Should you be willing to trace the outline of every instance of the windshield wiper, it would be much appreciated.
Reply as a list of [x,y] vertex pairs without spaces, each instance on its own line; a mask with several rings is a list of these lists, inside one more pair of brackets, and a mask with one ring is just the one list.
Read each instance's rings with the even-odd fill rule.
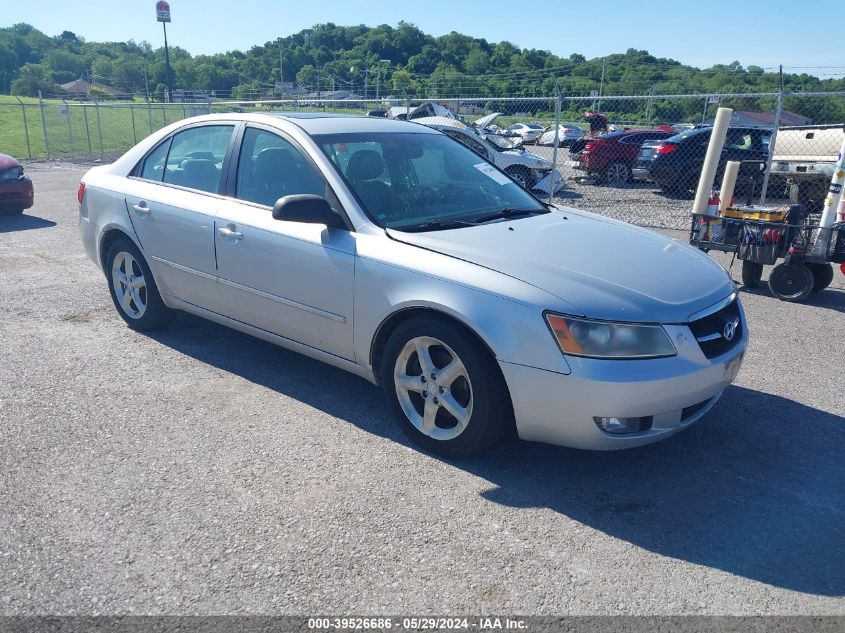
[[426,222],[418,225],[414,225],[407,227],[396,227],[396,230],[414,232],[419,232],[433,230],[440,230],[465,227],[475,225],[474,221],[469,221],[454,219],[440,219]]
[[485,223],[493,220],[517,217],[522,216],[538,214],[544,214],[549,212],[548,208],[532,209],[521,209],[508,207],[500,210],[494,213],[480,216],[474,219],[473,222],[477,224]]

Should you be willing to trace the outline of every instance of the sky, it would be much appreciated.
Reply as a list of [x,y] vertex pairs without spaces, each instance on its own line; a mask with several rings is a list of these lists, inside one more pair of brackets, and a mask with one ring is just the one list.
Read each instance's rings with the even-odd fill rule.
[[[840,46],[842,5],[831,0],[709,0],[703,3],[680,0],[587,0],[582,2],[538,0],[528,3],[499,0],[399,0],[305,0],[170,0],[173,22],[168,25],[168,41],[195,54],[247,49],[328,21],[340,25],[395,25],[402,19],[435,36],[456,31],[495,42],[507,40],[523,48],[543,49],[567,58],[573,51],[591,58],[624,51],[629,48],[644,49],[659,57],[668,57],[693,66],[705,67],[737,60],[744,66],[776,67],[782,63],[788,72],[805,72],[819,76],[842,76],[845,72],[845,54]],[[157,48],[163,43],[162,28],[155,20],[155,0],[32,0],[5,3],[0,27],[25,22],[52,36],[68,30],[91,41],[147,41]]]

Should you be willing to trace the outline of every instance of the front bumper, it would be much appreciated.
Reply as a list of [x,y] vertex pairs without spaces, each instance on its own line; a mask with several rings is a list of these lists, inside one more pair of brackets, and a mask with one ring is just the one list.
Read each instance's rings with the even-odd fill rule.
[[[645,360],[603,360],[567,357],[572,373],[565,375],[516,364],[499,362],[510,391],[518,433],[521,439],[592,450],[612,450],[644,445],[669,437],[689,426],[705,415],[735,378],[740,368],[747,345],[747,328],[743,327],[742,339],[726,353],[713,359],[707,359],[687,326],[664,326],[678,349],[678,355],[670,358]],[[636,433],[613,435],[600,430],[593,420],[594,416],[613,417],[652,417],[652,427],[648,430]]]
[[0,183],[0,208],[19,208],[28,209],[32,207],[34,203],[34,187],[31,181],[27,176],[20,180],[8,181]]

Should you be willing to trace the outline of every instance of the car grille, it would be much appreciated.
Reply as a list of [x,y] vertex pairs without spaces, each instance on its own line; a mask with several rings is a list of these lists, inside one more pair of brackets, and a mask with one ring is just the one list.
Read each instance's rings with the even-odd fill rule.
[[[738,301],[734,300],[721,310],[690,323],[689,326],[704,354],[708,359],[716,357],[727,352],[739,343],[742,338],[743,330],[743,325],[739,310]],[[730,333],[729,324],[733,324],[733,336],[729,339],[726,335]]]

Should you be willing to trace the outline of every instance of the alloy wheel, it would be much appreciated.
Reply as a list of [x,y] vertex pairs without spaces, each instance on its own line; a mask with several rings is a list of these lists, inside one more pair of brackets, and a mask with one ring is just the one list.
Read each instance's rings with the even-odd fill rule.
[[121,308],[127,316],[133,319],[140,319],[147,310],[147,288],[143,270],[137,260],[129,252],[121,251],[115,257],[112,264],[112,282],[117,301]]
[[466,367],[456,353],[442,341],[432,337],[420,336],[411,339],[405,344],[396,360],[394,370],[394,386],[399,403],[404,413],[416,429],[432,439],[444,441],[456,438],[466,429],[472,416],[473,404],[473,390]]

